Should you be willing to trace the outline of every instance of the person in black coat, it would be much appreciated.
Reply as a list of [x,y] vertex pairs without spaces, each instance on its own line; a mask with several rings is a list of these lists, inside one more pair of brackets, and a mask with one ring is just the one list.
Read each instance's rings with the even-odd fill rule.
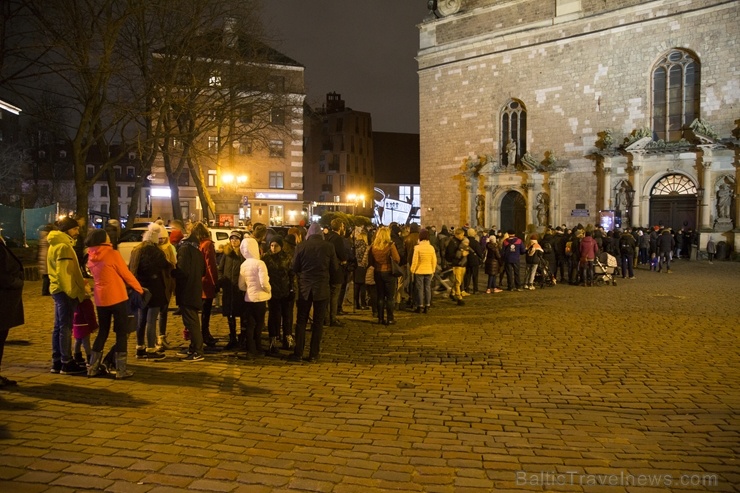
[[478,294],[478,277],[481,263],[485,256],[485,253],[479,239],[477,238],[475,229],[469,227],[467,234],[472,255],[468,255],[464,280],[464,287],[463,291],[467,293]]
[[312,332],[308,361],[318,361],[320,354],[320,348],[324,318],[330,298],[330,281],[332,273],[336,274],[339,270],[339,262],[334,247],[329,243],[325,241],[319,223],[313,223],[309,229],[306,241],[302,242],[297,246],[292,267],[298,278],[297,318],[295,334],[295,346],[293,355],[289,357],[289,361],[301,362],[305,345],[305,333],[310,311],[313,307]]
[[342,293],[342,287],[345,280],[344,270],[349,260],[351,252],[344,240],[344,236],[346,229],[344,222],[340,218],[336,218],[331,221],[331,230],[325,235],[325,241],[334,247],[341,269],[333,273],[330,280],[330,300],[328,310],[328,318],[325,322],[326,325],[340,327],[344,325],[337,317],[341,310],[343,300]]
[[[4,239],[0,235],[0,312],[2,316],[0,320],[0,366],[2,361],[5,343],[9,333],[9,329],[24,324],[24,311],[22,299],[22,294],[24,283],[24,270],[21,262],[6,245]],[[0,389],[17,385],[16,381],[0,376]]]
[[192,234],[181,241],[177,253],[177,267],[171,272],[176,281],[176,301],[181,312],[183,323],[191,336],[191,342],[185,359],[189,361],[199,361],[204,359],[203,352],[203,340],[198,312],[203,307],[202,292],[202,279],[206,272],[205,260],[200,250],[199,245],[202,239]]
[[240,245],[243,239],[242,232],[235,230],[230,233],[229,243],[224,246],[223,253],[218,264],[218,286],[222,292],[222,315],[226,317],[229,330],[229,341],[224,350],[237,349],[239,345],[236,330],[236,318],[240,317],[240,325],[245,344],[246,330],[244,314],[245,306],[245,292],[240,290],[238,284],[241,265],[245,260],[240,251]]

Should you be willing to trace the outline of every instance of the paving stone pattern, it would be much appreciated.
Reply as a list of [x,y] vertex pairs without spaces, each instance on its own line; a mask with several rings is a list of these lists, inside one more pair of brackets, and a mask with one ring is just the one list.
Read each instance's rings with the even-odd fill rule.
[[[678,261],[671,275],[638,270],[636,280],[619,280],[618,285],[590,288],[560,285],[542,290],[470,296],[464,308],[438,296],[429,315],[399,312],[397,326],[376,326],[367,311],[344,316],[345,328],[327,328],[320,363],[291,364],[273,356],[246,362],[221,351],[198,363],[180,362],[170,350],[165,361],[141,363],[130,357],[134,378],[121,381],[49,374],[52,298],[39,296],[40,282],[27,282],[25,296],[27,325],[11,330],[1,374],[19,380],[17,389],[0,391],[0,492],[56,492],[91,491],[159,493],[190,490],[220,492],[264,492],[303,491],[340,493],[390,491],[417,492],[574,491],[593,492],[740,491],[740,352],[738,342],[740,264]],[[182,344],[180,318],[171,317],[170,338]],[[224,318],[214,315],[214,333],[223,338],[228,333]]]

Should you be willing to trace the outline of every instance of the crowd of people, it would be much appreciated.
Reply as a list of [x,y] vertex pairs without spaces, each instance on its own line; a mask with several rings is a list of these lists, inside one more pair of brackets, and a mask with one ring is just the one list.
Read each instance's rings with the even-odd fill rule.
[[[130,377],[127,349],[129,333],[136,333],[136,359],[156,361],[166,358],[166,351],[173,349],[170,306],[173,295],[182,321],[182,337],[189,345],[177,354],[185,361],[203,361],[209,350],[230,351],[244,359],[283,354],[291,362],[319,360],[323,327],[344,327],[341,317],[348,302],[355,312],[369,311],[378,324],[395,326],[397,309],[426,314],[432,309],[434,293],[446,295],[459,306],[467,295],[536,289],[536,285],[566,284],[593,287],[598,256],[606,254],[619,260],[615,274],[634,280],[637,266],[671,274],[671,262],[688,254],[694,239],[691,232],[658,227],[608,231],[598,226],[548,227],[543,232],[521,235],[493,228],[486,232],[465,226],[455,228],[396,224],[377,227],[351,226],[338,217],[329,224],[290,228],[286,236],[269,235],[266,225],[257,223],[231,232],[228,243],[218,252],[205,223],[171,220],[167,226],[160,220],[149,224],[141,243],[133,249],[128,265],[116,249],[121,226],[113,219],[103,228],[80,233],[83,222],[68,216],[42,229],[39,250],[39,267],[42,277],[41,294],[54,298],[54,320],[51,345],[51,372],[61,374],[114,375],[118,379]],[[0,250],[3,289],[11,291],[1,299],[4,316],[0,328],[0,342],[4,342],[9,327],[23,323],[22,293],[24,269],[3,242]],[[216,300],[229,328],[228,340],[222,348],[209,329]],[[112,327],[116,341],[106,354],[104,350]],[[311,333],[308,355],[304,357],[309,322]],[[262,338],[266,324],[269,343],[263,350]],[[487,275],[484,288],[480,290],[479,273]],[[0,376],[0,387],[16,384]]]

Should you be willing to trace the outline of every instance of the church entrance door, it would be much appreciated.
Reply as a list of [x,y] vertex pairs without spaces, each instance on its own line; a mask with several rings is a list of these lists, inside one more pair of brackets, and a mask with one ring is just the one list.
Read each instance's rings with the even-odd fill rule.
[[512,229],[516,232],[517,236],[523,237],[526,229],[526,202],[523,196],[518,192],[514,191],[510,191],[503,197],[500,208],[501,220],[501,229],[505,232]]

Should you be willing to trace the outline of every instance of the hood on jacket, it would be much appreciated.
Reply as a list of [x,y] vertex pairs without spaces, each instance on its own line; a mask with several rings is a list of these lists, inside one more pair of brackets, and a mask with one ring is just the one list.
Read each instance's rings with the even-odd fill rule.
[[56,245],[65,244],[72,246],[74,245],[74,241],[71,236],[64,232],[60,231],[51,231],[48,235],[47,240],[50,246]]
[[88,264],[94,264],[103,261],[108,254],[113,251],[111,243],[110,245],[105,243],[100,245],[94,246],[88,248]]
[[251,258],[259,260],[260,259],[259,246],[257,242],[254,238],[248,237],[243,240],[240,246],[240,251],[245,259],[249,259]]

